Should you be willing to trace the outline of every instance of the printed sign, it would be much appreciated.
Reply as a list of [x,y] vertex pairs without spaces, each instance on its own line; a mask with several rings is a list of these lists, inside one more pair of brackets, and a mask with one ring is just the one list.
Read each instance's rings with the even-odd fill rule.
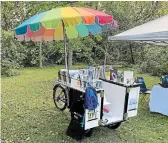
[[88,121],[92,120],[97,119],[96,116],[97,111],[93,110],[89,110],[88,113]]
[[134,79],[133,78],[133,71],[124,71],[124,83],[127,84],[133,84]]
[[127,109],[128,117],[132,117],[137,115],[138,104],[139,96],[140,87],[134,87],[136,88],[131,88],[130,92],[129,93],[128,108]]
[[129,104],[128,109],[128,111],[135,110],[137,109],[137,98],[131,98],[128,104]]
[[100,104],[101,106],[101,100],[102,102],[100,95],[100,93],[97,93],[98,98],[98,102],[99,106],[96,106],[98,107],[94,110],[91,110],[85,109],[85,127],[84,125],[85,129],[85,130],[93,128],[99,126],[99,123],[98,125],[100,118],[101,108]]

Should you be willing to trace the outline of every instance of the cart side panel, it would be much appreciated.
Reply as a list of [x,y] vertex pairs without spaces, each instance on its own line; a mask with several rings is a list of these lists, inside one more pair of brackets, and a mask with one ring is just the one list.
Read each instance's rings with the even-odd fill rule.
[[130,117],[137,116],[138,106],[139,97],[140,87],[133,87],[135,88],[130,88],[129,96],[128,100],[127,113],[128,113],[127,117]]
[[124,115],[125,101],[126,91],[126,87],[113,83],[109,81],[102,80],[102,83],[106,99],[109,104],[104,103],[104,107],[110,111],[108,113],[104,113],[103,116],[103,120],[107,120],[108,122],[106,124],[114,123],[123,121]]
[[97,93],[98,99],[98,103],[99,103],[97,108],[94,110],[88,111],[90,110],[85,109],[85,130],[93,128],[99,126],[99,122],[101,118],[101,107],[102,109],[101,105],[102,107],[103,97],[101,97],[101,93],[99,93],[101,92]]

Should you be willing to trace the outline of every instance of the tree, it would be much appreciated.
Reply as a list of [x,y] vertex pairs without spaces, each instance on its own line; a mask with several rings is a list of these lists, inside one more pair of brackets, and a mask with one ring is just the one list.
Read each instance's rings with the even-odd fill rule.
[[[62,41],[45,42],[43,41],[40,49],[39,42],[20,42],[13,40],[13,34],[12,30],[17,26],[29,18],[37,13],[45,11],[57,7],[63,7],[72,5],[83,7],[88,7],[102,11],[114,16],[114,19],[118,21],[119,27],[109,35],[114,35],[159,17],[168,14],[168,3],[166,2],[111,2],[89,2],[91,1],[68,2],[52,1],[54,2],[14,2],[6,1],[1,4],[2,29],[7,33],[5,39],[2,35],[2,61],[8,65],[16,65],[16,67],[38,66],[41,65],[39,61],[43,61],[43,65],[53,65],[64,64],[64,47]],[[145,65],[150,64],[152,68],[156,64],[163,66],[165,70],[167,66],[165,65],[157,59],[153,65],[151,57],[147,57],[153,52],[153,56],[157,50],[157,47],[153,48],[155,46],[128,42],[111,42],[107,43],[107,37],[106,33],[98,35],[94,36],[89,36],[84,38],[72,39],[69,43],[71,48],[70,48],[68,56],[70,67],[73,59],[73,64],[77,63],[92,64],[124,64],[128,65],[137,64],[145,69]],[[154,74],[163,73],[157,67]],[[166,54],[164,50],[160,52],[166,60]],[[142,71],[152,72],[148,70],[144,70]],[[147,49],[153,49],[151,50],[145,50]]]

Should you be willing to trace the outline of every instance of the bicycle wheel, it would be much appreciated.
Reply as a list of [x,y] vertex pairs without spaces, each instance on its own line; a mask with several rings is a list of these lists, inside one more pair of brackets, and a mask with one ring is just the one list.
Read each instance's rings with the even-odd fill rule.
[[66,88],[64,88],[59,84],[55,85],[55,86],[53,90],[53,97],[54,103],[57,109],[61,111],[65,110],[67,105],[67,95],[65,89]]

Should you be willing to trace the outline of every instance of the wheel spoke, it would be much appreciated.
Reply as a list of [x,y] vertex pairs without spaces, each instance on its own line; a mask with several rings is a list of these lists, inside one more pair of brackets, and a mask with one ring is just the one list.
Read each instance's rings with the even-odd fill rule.
[[61,95],[63,91],[62,90],[56,98],[57,103],[61,98],[60,95]]
[[61,98],[59,96],[58,98],[57,96],[56,101],[59,102]]
[[63,90],[62,90],[58,96],[58,97],[62,94]]
[[64,103],[66,103],[66,99],[64,98],[59,100],[62,101]]
[[58,85],[55,89],[54,93],[53,97],[54,95],[54,102],[57,108],[62,111],[65,110],[67,104],[67,100],[66,93],[64,88]]
[[[65,104],[66,103],[66,98],[64,97],[64,94],[62,95],[63,92],[63,90],[59,93],[58,97],[56,99],[57,102],[60,102],[58,104],[62,106],[62,103],[64,103]],[[61,96],[63,96],[62,98]],[[59,104],[60,103],[60,104]]]

